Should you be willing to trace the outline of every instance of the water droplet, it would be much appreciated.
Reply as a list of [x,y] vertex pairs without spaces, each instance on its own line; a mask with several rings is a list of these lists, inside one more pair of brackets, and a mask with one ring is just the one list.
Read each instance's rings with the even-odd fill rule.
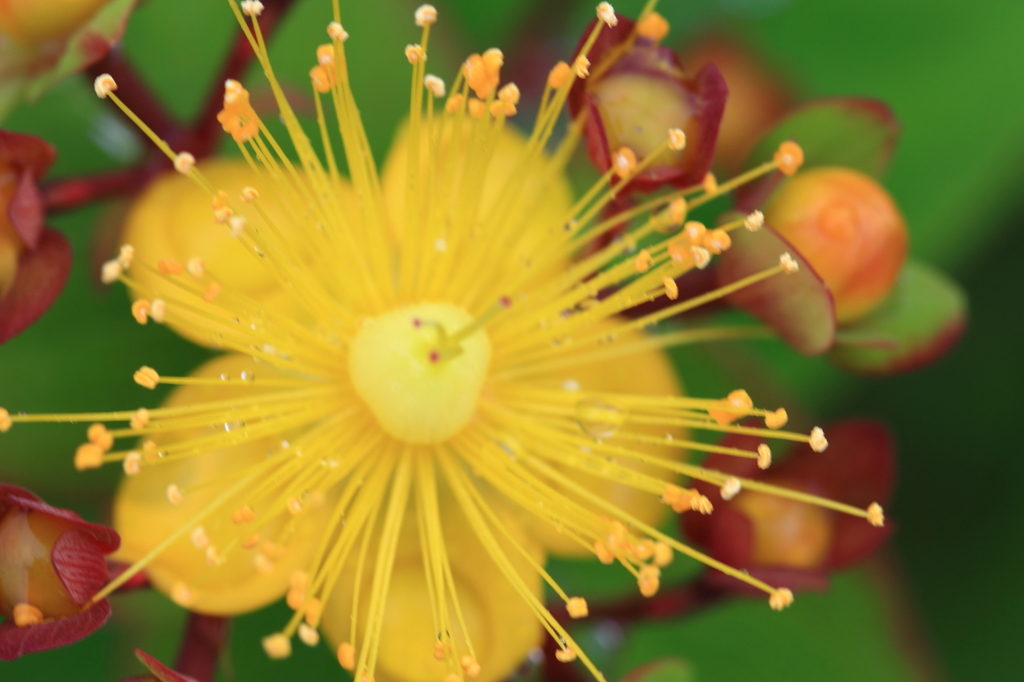
[[579,426],[586,433],[595,438],[605,438],[613,436],[626,420],[628,413],[623,409],[594,398],[588,398],[579,401],[576,406],[576,415]]

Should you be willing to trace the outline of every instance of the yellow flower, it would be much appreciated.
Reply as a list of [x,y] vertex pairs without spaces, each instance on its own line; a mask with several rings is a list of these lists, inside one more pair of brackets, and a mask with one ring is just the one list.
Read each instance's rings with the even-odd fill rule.
[[[667,192],[607,221],[599,217],[617,192],[659,154],[686,144],[681,132],[665,130],[663,145],[642,158],[625,148],[592,189],[573,202],[562,173],[583,128],[578,121],[551,154],[546,151],[571,86],[590,72],[581,66],[612,11],[606,2],[575,63],[555,65],[531,134],[525,139],[509,129],[520,98],[514,84],[501,84],[502,54],[493,49],[467,59],[451,88],[424,70],[436,11],[426,4],[415,12],[421,40],[405,50],[412,69],[410,118],[381,173],[375,168],[349,84],[341,18],[336,12],[311,73],[322,139],[330,140],[327,110],[332,107],[350,177],[342,179],[331,144],[320,157],[306,137],[274,76],[259,28],[260,2],[232,6],[270,80],[298,162],[291,160],[256,115],[241,84],[228,81],[220,122],[237,143],[246,163],[197,164],[187,152],[175,153],[124,106],[109,75],[96,79],[96,93],[120,106],[174,161],[181,178],[159,181],[136,207],[127,232],[133,242],[102,269],[105,281],[122,281],[133,293],[132,313],[140,323],[165,323],[193,340],[227,351],[187,377],[168,377],[147,366],[134,375],[141,387],[179,386],[161,408],[80,415],[12,415],[0,410],[0,425],[31,421],[127,422],[125,429],[93,424],[75,460],[80,469],[119,461],[128,475],[117,496],[114,519],[132,567],[93,598],[97,602],[142,569],[178,603],[201,612],[234,615],[284,596],[295,615],[262,643],[272,658],[290,655],[293,637],[316,646],[322,628],[342,664],[362,680],[496,680],[506,676],[545,631],[560,643],[559,661],[581,660],[599,680],[601,674],[544,605],[541,588],[546,581],[576,619],[588,615],[584,598],[566,594],[543,569],[544,552],[590,555],[631,572],[645,597],[658,592],[661,568],[679,551],[765,591],[775,610],[791,604],[793,594],[724,565],[657,530],[662,511],[712,513],[712,500],[675,484],[678,475],[719,485],[726,499],[751,489],[835,509],[881,523],[879,514],[682,462],[684,452],[716,452],[771,463],[765,452],[723,448],[691,440],[689,431],[729,432],[827,445],[820,428],[806,434],[783,431],[786,411],[758,409],[742,389],[721,400],[682,397],[662,348],[744,333],[731,328],[647,335],[646,327],[767,277],[784,277],[799,266],[787,253],[774,266],[697,299],[681,300],[674,280],[730,247],[729,231],[760,224],[744,217],[710,230],[686,220],[687,211],[775,168],[795,169],[788,153],[733,181]],[[638,221],[622,241],[599,247],[598,237],[627,217]],[[629,319],[618,314],[665,296],[674,303]],[[736,425],[740,417],[761,418],[766,428]],[[210,212],[204,221],[193,195],[204,196]],[[139,445],[115,448],[119,438]]]

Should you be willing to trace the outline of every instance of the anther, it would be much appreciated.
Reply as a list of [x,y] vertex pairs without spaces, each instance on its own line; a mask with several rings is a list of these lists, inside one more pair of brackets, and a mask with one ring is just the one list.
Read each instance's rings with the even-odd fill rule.
[[623,146],[615,153],[613,161],[616,175],[622,179],[628,176],[635,170],[637,163],[637,158],[635,152],[628,147]]
[[74,465],[76,470],[81,471],[101,467],[103,458],[103,450],[95,444],[91,443],[86,443],[79,446],[76,451],[74,458]]
[[657,542],[654,547],[653,558],[654,564],[659,567],[664,567],[671,563],[673,559],[673,552],[671,547],[667,544],[663,542]]
[[407,59],[410,64],[416,64],[425,60],[425,53],[421,45],[417,44],[411,44],[406,46],[404,51]]
[[570,597],[566,604],[567,610],[571,618],[575,619],[579,619],[587,617],[589,612],[588,606],[586,600],[581,597]]
[[175,170],[183,174],[187,174],[191,172],[195,166],[196,160],[192,154],[188,152],[181,152],[176,157],[174,161]]
[[673,128],[668,131],[669,148],[674,151],[680,151],[684,149],[686,145],[686,135],[680,128]]
[[275,569],[274,564],[264,553],[257,553],[253,561],[255,567],[258,572],[264,575],[268,575],[274,572]]
[[486,112],[486,105],[482,100],[470,97],[468,107],[469,112],[472,117],[481,120]]
[[87,430],[87,439],[92,443],[98,446],[105,452],[109,451],[113,445],[114,439],[112,435],[105,425],[101,423],[93,423]]
[[305,622],[311,627],[316,628],[319,624],[323,609],[323,604],[321,600],[317,598],[309,598],[306,603],[303,610]]
[[734,421],[741,416],[741,412],[752,408],[753,402],[748,393],[742,389],[737,389],[729,393],[724,402],[727,405],[736,410],[721,410],[709,409],[708,412],[713,419],[720,424],[728,424]]
[[123,269],[124,270],[128,270],[132,265],[135,253],[135,248],[131,245],[125,244],[120,247],[119,254],[117,258]]
[[239,238],[244,233],[247,226],[247,220],[242,216],[235,215],[228,218],[229,233],[232,237]]
[[778,588],[771,593],[769,600],[769,605],[773,610],[780,611],[793,603],[794,599],[792,592],[787,588]]
[[804,161],[804,154],[802,148],[796,143],[792,141],[784,141],[779,147],[773,157],[773,161],[781,172],[788,176],[793,175],[800,167]]
[[6,433],[11,429],[13,425],[13,421],[10,416],[9,411],[3,408],[0,408],[0,433]]
[[747,215],[744,221],[744,227],[751,232],[755,232],[761,229],[764,224],[764,214],[759,210],[755,210]]
[[718,183],[716,178],[712,172],[707,172],[702,181],[702,187],[707,194],[715,194],[718,190]]
[[457,93],[448,98],[445,105],[445,112],[452,114],[460,110],[465,99],[463,95]]
[[221,290],[221,285],[217,282],[213,280],[207,287],[202,296],[203,300],[208,303],[213,301],[219,294]]
[[219,552],[216,546],[210,545],[205,549],[205,556],[208,566],[214,567],[220,564],[221,560]]
[[[242,541],[240,544],[243,549],[251,549],[255,547],[260,543],[261,537],[258,533],[253,533]],[[262,557],[265,559],[262,554],[256,558]]]
[[812,449],[816,452],[822,452],[826,450],[828,446],[828,442],[825,437],[823,431],[820,427],[814,427],[811,432],[809,438],[809,443]]
[[189,274],[196,279],[201,279],[205,274],[205,268],[204,261],[198,257],[193,257],[188,260],[185,267]]
[[164,300],[160,299],[156,299],[150,304],[149,314],[153,321],[160,324],[164,322],[166,314],[166,304]]
[[209,540],[207,535],[203,526],[198,526],[190,533],[190,539],[194,547],[198,549],[205,549],[209,544]]
[[460,660],[460,665],[466,673],[467,676],[472,679],[476,679],[479,675],[481,671],[481,667],[478,661],[474,657],[467,655],[463,655]]
[[264,8],[263,4],[258,0],[243,0],[240,4],[242,12],[247,16],[255,18],[260,16]]
[[414,17],[416,26],[423,27],[433,24],[437,21],[438,13],[435,7],[429,4],[423,4],[415,10]]
[[721,229],[715,229],[707,232],[704,237],[703,242],[703,246],[709,250],[712,254],[720,254],[728,250],[731,246],[731,239],[728,233]]
[[302,501],[297,497],[292,497],[287,500],[286,505],[289,512],[293,515],[298,515],[303,511],[304,507]]
[[652,597],[657,593],[660,586],[660,570],[657,566],[648,564],[641,567],[639,572],[638,583],[639,590],[644,597]]
[[517,111],[514,105],[504,105],[501,101],[497,100],[491,103],[488,108],[489,111],[494,118],[503,118],[509,115],[509,112],[514,115]]
[[671,201],[668,207],[670,220],[675,225],[682,225],[686,219],[688,208],[685,198],[681,197],[678,197]]
[[105,99],[113,92],[117,90],[117,85],[114,79],[110,74],[105,73],[96,77],[94,81],[94,91],[98,98]]
[[281,633],[275,633],[262,639],[262,645],[265,652],[269,658],[277,660],[288,658],[292,654],[292,649],[290,639]]
[[642,273],[647,272],[653,264],[654,260],[650,253],[647,249],[642,249],[634,260],[634,266],[638,273]]
[[178,485],[174,484],[167,485],[166,494],[167,498],[170,503],[175,506],[179,505],[183,499],[183,495]]
[[129,476],[134,476],[139,474],[141,470],[141,464],[142,458],[139,452],[133,451],[128,453],[122,463],[122,466],[125,474]]
[[341,667],[349,671],[353,671],[355,668],[355,648],[350,642],[343,642],[338,646],[336,654]]
[[313,647],[317,645],[320,640],[320,636],[317,630],[305,623],[301,623],[298,627],[297,632],[299,639],[308,646]]
[[677,241],[668,243],[667,247],[667,251],[673,263],[680,264],[687,260],[688,252],[685,245]]
[[763,470],[768,469],[772,462],[772,456],[771,451],[768,445],[764,443],[758,445],[757,450],[758,455],[757,460],[758,467]]
[[13,618],[15,626],[19,628],[27,627],[37,625],[41,623],[43,619],[43,615],[40,609],[28,603],[19,603],[14,606],[13,613]]
[[799,264],[790,253],[786,252],[781,255],[779,261],[783,271],[787,274],[794,274],[799,271]]
[[614,27],[619,23],[615,11],[610,3],[606,2],[602,2],[597,5],[596,11],[597,17],[609,27],[609,28]]
[[571,70],[568,64],[564,61],[560,61],[553,67],[549,73],[547,82],[550,87],[554,89],[558,89],[564,86],[568,81],[571,74]]
[[646,561],[653,556],[654,548],[654,542],[648,539],[644,539],[634,544],[632,548],[632,554],[634,558],[640,561]]
[[102,283],[107,285],[111,284],[119,279],[123,272],[123,267],[117,259],[113,259],[104,263],[101,270],[101,279]]
[[259,197],[259,192],[254,188],[250,186],[246,186],[241,190],[240,197],[244,202],[250,203],[257,200]]
[[711,254],[706,248],[698,246],[693,246],[691,249],[692,257],[697,268],[701,270],[705,269],[711,263]]
[[783,408],[778,408],[776,411],[768,413],[764,419],[766,427],[773,430],[781,428],[788,422],[788,412]]
[[671,300],[677,300],[679,293],[678,285],[673,278],[665,276],[662,281],[666,297]]
[[129,421],[130,427],[135,430],[143,429],[150,421],[150,414],[148,409],[144,408],[140,408],[134,412]]
[[344,43],[349,36],[348,32],[344,29],[340,23],[336,22],[329,22],[327,29],[327,33],[332,40]]
[[152,367],[144,366],[134,373],[133,378],[138,385],[151,390],[155,388],[159,382],[159,375]]
[[661,15],[656,12],[652,11],[643,15],[636,24],[636,28],[638,35],[656,43],[660,42],[667,34],[669,30],[669,24]]
[[742,483],[738,478],[730,476],[724,482],[720,489],[721,497],[726,500],[731,500],[742,490]]
[[168,275],[176,275],[180,274],[184,271],[184,267],[179,262],[174,259],[168,258],[160,260],[157,265],[161,273]]
[[873,502],[867,509],[867,519],[872,526],[879,527],[884,526],[884,514],[883,509],[877,502]]
[[612,564],[615,560],[615,556],[609,548],[602,542],[598,541],[594,543],[594,549],[598,559],[602,563],[608,565]]
[[586,79],[589,75],[589,68],[591,64],[588,58],[584,55],[578,55],[574,61],[573,66],[573,71],[576,76],[581,79]]
[[255,514],[252,508],[248,505],[244,505],[236,509],[232,514],[232,522],[237,525],[241,525],[252,522],[255,518]]
[[702,245],[704,241],[707,229],[704,224],[698,221],[687,221],[683,226],[683,233],[688,241],[692,244],[697,245]]
[[444,643],[440,641],[435,641],[433,647],[433,655],[434,659],[440,661],[444,661],[446,657],[448,649]]
[[427,74],[424,78],[424,87],[430,92],[433,97],[438,98],[444,97],[446,93],[446,89],[444,81],[435,75],[431,74]]
[[143,325],[147,324],[150,308],[150,302],[144,299],[139,299],[134,301],[131,307],[131,312],[133,317],[138,324]]
[[178,605],[186,608],[192,605],[194,601],[194,595],[185,583],[179,580],[174,583],[171,589],[170,594],[171,599]]
[[576,660],[577,656],[576,652],[571,648],[567,647],[558,649],[555,653],[556,658],[559,662],[568,663]]

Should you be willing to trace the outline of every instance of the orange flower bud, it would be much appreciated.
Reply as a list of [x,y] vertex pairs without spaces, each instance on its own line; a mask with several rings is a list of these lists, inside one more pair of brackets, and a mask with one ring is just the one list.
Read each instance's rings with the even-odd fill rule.
[[908,237],[904,218],[888,192],[872,178],[859,172],[843,168],[817,168],[798,173],[772,199],[765,210],[766,221],[792,244],[823,279],[833,294],[837,321],[843,323],[858,319],[871,310],[887,296],[897,278],[906,256]]

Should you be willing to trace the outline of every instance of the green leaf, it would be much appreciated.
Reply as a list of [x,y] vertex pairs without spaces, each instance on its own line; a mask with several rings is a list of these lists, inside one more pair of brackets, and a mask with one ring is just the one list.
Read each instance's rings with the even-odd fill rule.
[[95,15],[68,38],[64,50],[52,68],[41,72],[26,83],[25,95],[30,100],[34,100],[58,81],[85,68],[103,57],[122,36],[129,16],[138,0],[113,0],[97,11]]
[[631,671],[623,678],[623,682],[691,682],[696,679],[693,666],[685,660],[674,658],[663,658],[641,666]]
[[835,346],[829,356],[836,364],[853,371],[872,374],[888,374],[911,370],[927,364],[936,359],[956,343],[965,327],[967,314],[967,299],[959,285],[937,270],[922,263],[909,260],[890,296],[866,317],[839,330]]

